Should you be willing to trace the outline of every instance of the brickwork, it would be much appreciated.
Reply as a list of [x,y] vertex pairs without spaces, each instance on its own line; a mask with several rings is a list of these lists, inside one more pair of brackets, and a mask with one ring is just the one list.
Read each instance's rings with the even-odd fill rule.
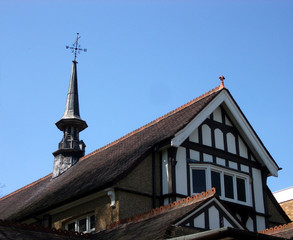
[[293,220],[293,199],[291,199],[291,200],[280,203],[280,205],[283,209],[290,219],[292,222]]

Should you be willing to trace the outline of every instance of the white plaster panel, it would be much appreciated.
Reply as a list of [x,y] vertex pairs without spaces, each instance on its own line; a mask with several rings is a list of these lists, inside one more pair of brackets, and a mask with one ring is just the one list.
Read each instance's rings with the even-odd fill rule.
[[215,144],[216,148],[224,150],[224,139],[223,132],[219,129],[215,129]]
[[228,220],[224,217],[223,220],[224,227],[233,227]]
[[211,130],[209,126],[205,124],[203,125],[202,126],[202,134],[203,144],[208,146],[212,146],[211,135]]
[[166,198],[164,200],[164,205],[168,205],[169,204],[169,200],[170,199]]
[[211,208],[210,206],[208,213],[209,211],[209,223],[210,229],[216,229],[220,227],[219,218],[219,212],[213,205]]
[[262,182],[261,171],[258,169],[252,168],[253,185],[255,197],[255,208],[257,212],[264,213],[264,208],[263,191]]
[[253,220],[249,217],[246,223],[246,226],[248,230],[253,231],[254,231]]
[[219,158],[217,156],[216,161],[216,163],[219,165],[225,166],[226,164],[226,163],[225,159]]
[[167,194],[168,192],[168,170],[167,172],[168,168],[168,155],[167,150],[164,150],[162,153],[162,180],[163,194]]
[[187,195],[187,189],[186,166],[186,149],[183,147],[178,147],[177,151],[176,160],[177,161],[176,168],[176,189],[177,193],[184,194],[182,195]]
[[206,162],[213,162],[213,156],[208,154],[205,154],[204,152],[203,157],[203,161]]
[[239,143],[239,153],[241,157],[248,158],[248,150],[246,146],[240,137],[238,137]]
[[265,218],[262,216],[256,216],[256,219],[257,231],[265,230],[266,228],[265,222]]
[[204,213],[201,214],[194,219],[194,227],[203,228],[205,228],[205,220]]
[[226,138],[227,136],[227,144],[228,152],[235,154],[236,154],[236,143],[234,135],[231,133],[227,133]]
[[256,161],[253,156],[251,156],[251,160],[254,161]]
[[249,173],[249,167],[245,165],[241,164],[241,171]]
[[233,125],[227,117],[225,115],[225,121],[226,125],[230,126],[234,126]]
[[190,158],[194,160],[200,161],[200,155],[198,151],[190,150]]
[[199,143],[198,130],[198,128],[197,128],[190,134],[189,139],[191,142]]
[[238,167],[237,163],[230,161],[229,162],[229,167],[233,169],[236,169],[237,171]]
[[222,117],[221,108],[219,107],[215,109],[213,113],[213,120],[218,122],[222,123]]

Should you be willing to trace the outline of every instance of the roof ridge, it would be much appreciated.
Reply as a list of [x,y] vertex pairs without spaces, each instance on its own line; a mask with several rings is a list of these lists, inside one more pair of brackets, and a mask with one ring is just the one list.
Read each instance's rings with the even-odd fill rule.
[[47,178],[52,176],[52,173],[51,173],[47,175],[27,185],[26,185],[23,187],[14,191],[11,193],[2,197],[1,199],[0,197],[0,201],[1,201],[19,192],[23,191],[23,190],[28,188],[38,183]]
[[189,196],[187,197],[174,202],[151,210],[151,211],[128,218],[120,220],[106,226],[106,229],[112,229],[118,227],[119,225],[126,224],[132,222],[138,222],[148,217],[152,217],[163,213],[175,207],[185,205],[190,205],[197,202],[213,197],[216,193],[216,189],[215,188],[211,188],[205,192],[202,192],[195,195]]
[[[106,149],[139,132],[146,128],[147,128],[164,119],[180,111],[194,103],[199,101],[212,94],[224,88],[226,88],[221,85],[218,85],[220,86],[214,88],[194,99],[175,109],[156,119],[131,132],[112,142],[92,152],[81,158],[80,158],[79,162],[86,159],[93,155]],[[0,200],[1,201],[10,197],[17,193],[18,193],[42,181],[43,180],[52,176],[52,173],[49,174],[19,189],[7,195],[3,196]]]
[[85,237],[91,238],[94,236],[90,233],[86,233],[69,231],[60,229],[53,228],[49,228],[36,225],[30,225],[23,223],[9,221],[0,219],[0,225],[9,227],[13,227],[20,228],[26,230],[38,231],[43,232],[56,234],[68,236]]
[[276,233],[290,229],[293,229],[293,222],[290,222],[290,223],[277,226],[265,229],[266,230],[258,231],[258,233],[259,233],[271,235],[275,233]]
[[79,161],[84,160],[97,153],[102,151],[131,136],[141,131],[146,128],[147,128],[164,119],[180,111],[194,103],[199,101],[210,95],[212,95],[211,94],[223,89],[227,89],[222,85],[217,86],[219,87],[214,88],[211,90],[188,102],[181,106],[175,109],[156,119],[131,132],[112,142],[107,144],[104,146],[88,154],[80,159],[81,160]]

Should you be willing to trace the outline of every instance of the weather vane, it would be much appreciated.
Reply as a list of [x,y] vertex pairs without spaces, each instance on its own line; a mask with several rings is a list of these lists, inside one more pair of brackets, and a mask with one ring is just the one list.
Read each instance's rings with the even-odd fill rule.
[[77,55],[78,53],[79,55],[80,51],[88,52],[87,51],[87,49],[86,48],[82,49],[78,42],[78,41],[80,37],[78,32],[77,35],[75,42],[72,45],[72,47],[68,46],[66,46],[66,49],[71,49],[72,53],[74,53],[74,61],[76,61]]

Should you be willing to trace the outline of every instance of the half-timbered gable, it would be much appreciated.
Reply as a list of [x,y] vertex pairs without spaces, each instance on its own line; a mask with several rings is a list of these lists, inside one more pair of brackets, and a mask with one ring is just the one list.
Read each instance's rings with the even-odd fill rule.
[[217,229],[223,227],[229,227],[241,229],[245,229],[239,221],[223,206],[217,198],[211,198],[201,206],[197,208],[191,212],[186,216],[175,224],[175,226],[190,227],[194,227],[194,228],[206,230],[207,229]]
[[[83,232],[101,231],[115,222],[151,211],[153,213],[162,208],[165,212],[157,217],[151,216],[145,220],[131,225],[135,237],[144,226],[149,234],[155,227],[161,235],[162,226],[166,232],[183,229],[186,233],[226,227],[253,231],[262,230],[273,225],[288,223],[289,219],[273,198],[266,184],[267,176],[276,176],[279,168],[258,137],[227,89],[222,85],[109,144],[93,152],[82,157],[84,149],[79,148],[78,160],[71,161],[69,165],[64,166],[65,161],[58,162],[53,173],[0,199],[0,218],[20,222]],[[209,197],[177,208],[173,208],[174,201],[195,198],[209,189],[215,189],[216,193]],[[112,239],[119,239],[125,228],[118,228],[117,232],[113,231],[104,231],[100,239],[107,239],[113,233],[118,234]],[[73,122],[66,118],[62,123],[76,126],[80,132],[86,125],[77,118]],[[66,144],[62,145],[55,155],[69,154]],[[72,148],[70,153],[75,160],[76,149]],[[62,128],[66,137],[68,132]],[[75,136],[74,131],[70,132]]]
[[171,142],[172,147],[162,152],[162,172],[164,201],[165,205],[169,202],[184,196],[190,196],[206,190],[215,187],[219,196],[236,214],[241,221],[245,224],[247,228],[253,231],[264,229],[269,223],[268,217],[270,213],[267,205],[266,188],[266,180],[269,175],[277,176],[277,172],[279,168],[258,137],[234,100],[228,91],[225,89],[217,96],[194,118],[182,129],[176,133]]

